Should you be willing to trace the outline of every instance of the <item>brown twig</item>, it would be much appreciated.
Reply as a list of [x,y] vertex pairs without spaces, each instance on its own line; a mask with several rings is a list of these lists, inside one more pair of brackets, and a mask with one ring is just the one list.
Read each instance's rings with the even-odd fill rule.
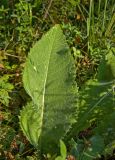
[[4,55],[6,56],[10,56],[16,58],[21,59],[25,61],[26,58],[19,56],[13,55],[5,52]]
[[[55,21],[54,20],[48,12],[48,15],[52,23],[55,24]],[[46,12],[46,9],[45,10]]]
[[53,0],[50,0],[49,3],[49,4],[44,15],[43,19],[45,20],[47,17],[49,13],[49,10],[52,4]]

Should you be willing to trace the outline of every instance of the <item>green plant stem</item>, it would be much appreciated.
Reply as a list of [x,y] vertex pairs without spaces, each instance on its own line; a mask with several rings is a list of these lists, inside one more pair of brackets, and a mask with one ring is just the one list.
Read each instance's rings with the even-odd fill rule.
[[100,15],[101,2],[101,0],[99,0],[98,11],[98,19]]
[[105,27],[106,15],[107,2],[107,0],[105,0],[104,13],[103,18],[102,31],[103,34]]

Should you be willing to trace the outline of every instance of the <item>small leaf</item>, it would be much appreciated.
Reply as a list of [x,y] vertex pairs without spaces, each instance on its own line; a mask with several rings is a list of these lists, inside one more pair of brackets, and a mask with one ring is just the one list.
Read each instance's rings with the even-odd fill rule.
[[66,158],[67,154],[67,150],[65,145],[63,141],[61,139],[60,141],[60,148],[61,156],[64,158]]
[[54,160],[66,160],[62,158],[64,157],[59,156]]

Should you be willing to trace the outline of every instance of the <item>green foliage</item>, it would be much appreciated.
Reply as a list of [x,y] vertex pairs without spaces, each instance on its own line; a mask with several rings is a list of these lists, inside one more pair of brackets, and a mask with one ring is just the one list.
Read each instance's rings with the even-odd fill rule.
[[72,147],[71,149],[71,153],[77,158],[75,159],[84,160],[90,160],[94,159],[98,157],[99,158],[101,154],[102,153],[105,146],[104,141],[104,139],[99,135],[95,135],[93,136],[89,139],[88,140],[86,139],[82,140],[84,139],[81,140],[79,139],[78,138],[77,143],[72,140],[71,143]]
[[[108,49],[105,50],[105,49],[109,43],[111,46],[113,42],[114,44],[113,36],[114,38],[114,28],[113,21],[115,21],[114,16],[114,8],[113,1],[103,0],[105,1],[99,0],[98,4],[96,1],[92,0],[91,0],[89,5],[89,9],[87,21],[87,29],[88,45],[88,49],[90,54],[95,57],[100,57],[105,54],[102,53],[104,52]],[[110,31],[108,34],[111,38],[109,42],[108,41],[107,35],[108,30]],[[111,29],[109,30],[109,26]],[[98,53],[97,51],[98,48]],[[101,38],[101,42],[100,40]],[[110,5],[111,4],[113,5]],[[110,6],[112,7],[109,7]]]
[[104,82],[109,82],[114,80],[115,78],[115,58],[113,50],[115,49],[115,48],[111,48],[108,53],[102,60],[101,64],[99,66],[99,70],[98,77],[99,81]]
[[61,156],[56,157],[56,159],[54,160],[65,160],[67,156],[67,150],[65,145],[63,141],[61,139],[60,141],[60,150]]
[[0,103],[4,104],[4,105],[8,106],[10,97],[9,94],[9,92],[11,92],[13,88],[14,88],[12,84],[8,82],[8,80],[10,76],[11,75],[4,75],[4,76],[0,78]]
[[88,146],[83,154],[85,154],[83,156],[83,160],[85,160],[85,158],[90,159],[99,157],[98,158],[102,157],[100,156],[103,151],[104,147],[105,147],[104,140],[100,135],[95,135],[93,136],[89,139],[89,144],[90,142],[89,146]]
[[[58,25],[57,25],[48,32],[31,50],[28,58],[26,64],[23,77],[24,85],[25,89],[32,98],[33,102],[29,103],[21,112],[20,123],[23,131],[29,140],[35,147],[40,149],[44,152],[52,152],[56,142],[58,144],[59,139],[63,137],[68,132],[73,120],[75,122],[74,115],[76,115],[76,123],[72,131],[70,131],[72,135],[77,134],[81,131],[89,127],[95,122],[97,123],[97,127],[94,129],[95,135],[89,139],[91,146],[86,148],[82,153],[84,158],[91,159],[98,156],[103,151],[105,147],[104,142],[105,139],[101,137],[105,133],[105,129],[108,134],[108,138],[110,135],[107,130],[111,127],[112,132],[115,133],[114,127],[108,122],[108,118],[114,121],[113,117],[114,109],[113,89],[114,81],[114,66],[115,58],[111,50],[107,55],[102,61],[99,67],[99,70],[97,75],[97,79],[92,79],[88,81],[80,91],[79,94],[78,106],[75,107],[75,96],[73,93],[75,94],[77,90],[74,83],[73,74],[71,71],[73,64],[71,60],[71,57],[66,55],[68,49],[61,31]],[[99,145],[95,143],[97,141],[102,141],[103,145]],[[42,59],[42,63],[38,64],[38,57]],[[59,74],[60,70],[59,66],[63,64],[61,74]],[[111,79],[108,81],[106,77],[105,78],[106,73]],[[64,112],[65,107],[64,106],[68,107],[67,112]],[[48,51],[46,56],[42,55]],[[51,69],[50,64],[53,65],[53,69]],[[59,159],[63,159],[63,156],[57,158]],[[63,41],[60,45],[60,38]],[[57,89],[56,84],[60,84]],[[69,100],[69,96],[71,96],[71,101]],[[48,48],[47,48],[45,44],[48,44]],[[105,69],[109,66],[109,70]],[[64,69],[68,69],[66,73]],[[60,78],[59,75],[61,76],[61,82],[59,78]],[[50,146],[48,151],[47,146]],[[52,118],[49,122],[48,120],[48,119]],[[47,139],[50,135],[52,137]],[[61,56],[61,59],[57,56]],[[99,132],[101,136],[98,136]],[[112,135],[113,139],[114,139],[114,135]],[[54,39],[54,34],[55,36],[55,42]],[[72,114],[73,117],[71,117],[71,112]],[[68,75],[70,76],[68,80]],[[65,83],[61,83],[65,81],[66,79]],[[53,90],[53,95],[51,94]],[[44,108],[49,106],[49,108]],[[59,106],[61,107],[59,111]],[[55,136],[53,139],[53,134]],[[106,145],[109,143],[107,141]],[[68,116],[68,119],[65,118]],[[45,122],[47,121],[47,125]],[[62,155],[62,149],[61,152]]]
[[80,3],[80,0],[67,0],[74,6],[75,6]]
[[[1,146],[0,144],[0,151],[2,147],[3,152],[4,151],[10,150],[11,143],[15,136],[15,132],[12,128],[7,126],[7,127],[2,128],[2,130],[0,130],[0,136],[1,134],[0,138],[0,142]],[[2,143],[3,140],[4,143]]]
[[[92,123],[97,120],[100,122],[104,120],[105,119],[105,115],[109,116],[112,112],[113,113],[115,108],[114,103],[114,93],[113,89],[114,85],[114,74],[115,66],[114,68],[115,62],[115,58],[113,54],[112,53],[108,53],[106,57],[107,58],[105,62],[104,58],[103,60],[99,67],[99,71],[97,77],[99,79],[90,80],[86,83],[79,93],[79,97],[78,112],[76,113],[79,113],[78,116],[76,127],[77,132],[80,132],[78,131],[83,130],[91,125],[91,123]],[[109,66],[109,70],[107,70],[108,64]],[[111,78],[108,82],[108,79],[107,78]],[[107,75],[107,77],[104,76]],[[105,124],[107,123],[105,122],[104,122]]]
[[40,150],[46,152],[52,152],[55,148],[55,144],[58,144],[59,140],[64,137],[69,130],[72,124],[75,123],[76,109],[76,105],[75,100],[76,102],[77,96],[76,98],[77,89],[75,81],[74,64],[68,46],[65,41],[65,37],[63,35],[62,31],[58,25],[56,25],[38,42],[36,44],[31,50],[26,62],[23,77],[24,86],[27,92],[31,97],[33,102],[29,103],[21,112],[20,123],[23,131],[29,140],[35,147],[39,147]]
[[[33,147],[29,143],[23,135],[19,128],[18,117],[21,106],[24,106],[26,102],[28,107],[34,106],[30,99],[26,94],[22,86],[22,69],[24,66],[25,58],[32,45],[55,24],[60,24],[65,35],[73,57],[74,57],[76,68],[76,81],[79,88],[79,104],[77,100],[78,107],[76,113],[76,119],[80,124],[76,123],[71,129],[71,138],[68,133],[64,141],[68,149],[67,153],[73,155],[79,160],[95,159],[92,157],[100,157],[100,154],[104,156],[104,159],[115,159],[113,151],[115,147],[115,128],[114,124],[115,120],[114,103],[114,89],[115,91],[114,82],[115,73],[114,70],[114,57],[115,50],[114,46],[115,36],[114,28],[115,18],[115,9],[114,0],[60,0],[55,1],[49,0],[44,1],[40,0],[0,0],[0,35],[1,39],[0,46],[0,120],[1,127],[0,132],[1,134],[0,139],[1,143],[0,148],[0,160],[9,159],[15,159],[19,160],[32,159],[38,159]],[[68,139],[72,138],[75,138],[73,143],[75,155],[70,150],[71,144],[68,144]],[[50,153],[41,158],[52,160],[59,154],[57,153],[52,156]],[[32,127],[36,128],[35,122],[27,122],[32,123]],[[30,115],[34,113],[32,112],[28,113],[25,106],[25,111]],[[100,146],[94,142],[101,142]],[[13,140],[14,131],[16,135]],[[82,133],[82,138],[78,139],[81,135]],[[89,112],[87,115],[84,111]],[[92,127],[87,129],[90,125]],[[97,152],[93,152],[96,150],[97,148]],[[70,157],[66,158],[70,160]],[[98,69],[98,75],[97,72],[97,67]],[[80,121],[81,116],[83,117]]]
[[[105,56],[107,57],[103,59],[99,67],[99,70],[97,75],[97,79],[91,80],[88,81],[81,90],[79,96],[78,110],[77,111],[78,115],[77,122],[74,129],[73,130],[72,135],[77,134],[81,131],[86,130],[86,128],[91,127],[94,123],[95,125],[94,130],[92,127],[92,131],[94,135],[89,139],[88,140],[90,144],[90,146],[89,146],[84,149],[84,146],[81,153],[77,151],[80,155],[80,157],[82,153],[83,155],[82,159],[86,159],[87,155],[88,156],[90,157],[87,159],[92,159],[96,157],[102,153],[105,154],[105,151],[108,145],[110,146],[109,143],[114,142],[115,134],[115,128],[114,124],[115,118],[115,106],[114,101],[115,103],[114,94],[114,85],[115,79],[114,75],[115,67],[114,68],[115,62],[115,58],[112,52],[110,52]],[[108,72],[107,68],[109,64],[109,70]],[[105,75],[109,75],[106,79]],[[108,77],[110,78],[112,79],[108,79]],[[99,144],[100,146],[97,145]]]

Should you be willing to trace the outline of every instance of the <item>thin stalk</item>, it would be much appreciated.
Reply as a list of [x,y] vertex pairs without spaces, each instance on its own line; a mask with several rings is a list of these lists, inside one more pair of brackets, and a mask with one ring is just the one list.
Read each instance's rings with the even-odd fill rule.
[[[86,12],[87,16],[89,13],[83,4],[79,4],[80,9],[82,6],[83,10]],[[81,6],[81,7],[80,8],[80,6]]]
[[90,4],[89,13],[89,19],[91,23],[92,11],[92,0],[90,0]]
[[90,48],[90,44],[91,36],[90,38],[91,32],[91,21],[92,15],[91,17],[92,13],[91,15],[92,9],[92,0],[90,0],[90,4],[89,13],[89,18],[87,20],[87,29],[88,43],[88,52]]
[[22,153],[20,156],[21,157],[33,150],[33,148],[30,148],[30,149]]
[[92,36],[92,41],[94,42],[95,41],[94,38],[94,29],[95,31],[94,26],[94,0],[92,0],[91,8],[92,20],[91,18],[92,22],[91,26]]
[[101,5],[101,0],[99,0],[98,11],[98,18],[99,18]]
[[29,17],[30,21],[30,26],[32,26],[32,9],[31,5],[28,5],[29,11],[29,15],[30,19]]
[[105,0],[104,13],[103,17],[102,30],[102,34],[104,31],[105,27],[106,15],[107,2],[107,0]]
[[25,58],[20,56],[13,55],[5,52],[4,55],[7,56],[8,56],[20,59],[25,61]]
[[88,43],[88,50],[89,52],[90,44],[90,40],[89,36],[91,35],[89,35],[90,31],[89,33],[90,29],[90,20],[91,19],[87,18],[87,31]]
[[50,0],[49,3],[49,4],[44,15],[43,19],[45,20],[47,18],[49,11],[50,8],[52,4],[53,0]]
[[[86,23],[87,21],[81,8],[79,4],[78,7],[85,21]],[[82,5],[82,8],[86,11],[86,10]],[[88,12],[86,12],[86,13],[87,13]]]

